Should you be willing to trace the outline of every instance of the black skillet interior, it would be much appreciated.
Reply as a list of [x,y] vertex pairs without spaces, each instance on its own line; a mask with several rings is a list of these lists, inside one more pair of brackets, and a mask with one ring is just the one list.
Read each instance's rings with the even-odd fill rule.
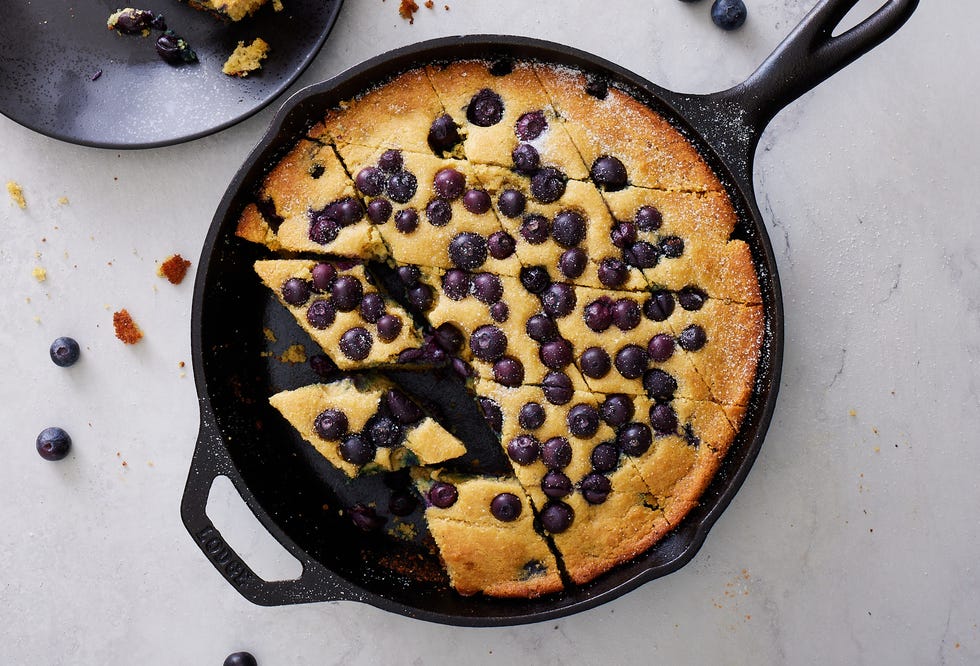
[[[892,0],[850,32],[831,38],[831,32],[857,0],[824,0],[746,83],[712,96],[679,95],[662,89],[602,59],[562,46],[523,38],[492,36],[440,39],[382,55],[331,80],[297,93],[277,116],[271,128],[231,184],[218,209],[198,267],[192,326],[195,377],[201,402],[201,431],[182,504],[184,523],[213,564],[248,600],[267,605],[341,599],[357,600],[412,617],[456,625],[495,626],[545,620],[592,607],[687,564],[741,484],[761,446],[774,407],[782,357],[782,305],[774,257],[751,188],[751,163],[758,136],[778,109],[896,31],[915,7],[916,0]],[[470,58],[494,61],[533,60],[581,69],[625,89],[669,119],[688,137],[723,180],[739,214],[736,236],[750,243],[760,278],[766,322],[765,341],[748,413],[730,453],[696,509],[673,532],[647,552],[590,583],[535,600],[501,600],[460,596],[447,588],[436,557],[422,545],[358,531],[337,511],[359,501],[384,500],[388,493],[380,479],[350,482],[312,451],[267,404],[269,394],[319,380],[309,364],[289,364],[277,359],[295,342],[316,350],[272,295],[256,281],[251,265],[266,252],[233,236],[237,218],[265,171],[330,107],[405,70],[429,63]],[[303,575],[292,581],[265,582],[256,576],[225,543],[204,512],[209,490],[216,475],[227,475],[266,528],[304,565]],[[434,398],[446,420],[486,454],[479,457],[494,471],[494,443],[456,380],[439,372],[426,375],[398,375],[408,390]]]

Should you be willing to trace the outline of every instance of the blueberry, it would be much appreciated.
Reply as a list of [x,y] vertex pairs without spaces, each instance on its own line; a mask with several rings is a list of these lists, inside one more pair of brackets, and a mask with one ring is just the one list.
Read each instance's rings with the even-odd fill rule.
[[314,216],[310,226],[308,237],[313,242],[322,245],[328,244],[335,240],[339,233],[340,227],[336,222],[327,218],[320,216]]
[[167,30],[167,26],[165,18],[163,14],[158,13],[153,16],[151,23],[151,27],[156,30],[165,31]]
[[480,397],[478,404],[481,412],[489,427],[499,434],[502,430],[503,420],[503,415],[500,406],[492,399],[485,397]]
[[604,377],[608,374],[611,369],[611,360],[608,353],[600,347],[593,346],[583,351],[580,357],[579,364],[582,373],[587,377],[597,379]]
[[644,388],[649,396],[657,400],[668,401],[672,399],[678,387],[676,379],[668,373],[662,370],[654,368],[645,372],[642,380]]
[[516,249],[516,240],[509,234],[501,230],[490,235],[488,239],[488,251],[491,257],[498,260],[503,260],[508,258],[513,255]]
[[608,297],[604,296],[586,305],[583,311],[583,317],[585,323],[589,329],[595,332],[602,332],[608,329],[613,322],[613,301]]
[[473,276],[472,281],[472,292],[475,298],[488,305],[498,302],[503,297],[503,285],[499,277],[490,273],[482,272]]
[[519,139],[526,141],[530,141],[539,137],[548,127],[548,123],[542,111],[538,110],[536,111],[526,112],[519,117],[515,125],[515,133]]
[[363,434],[372,445],[379,448],[391,448],[400,444],[404,438],[404,433],[401,425],[391,418],[381,415],[375,415],[365,425]]
[[363,219],[365,211],[361,201],[350,196],[339,201],[336,205],[338,210],[339,220],[341,227],[349,226]]
[[683,253],[684,249],[684,242],[682,238],[674,236],[661,238],[660,245],[660,250],[665,257],[672,258],[680,257]]
[[424,415],[418,406],[400,390],[392,388],[385,393],[385,403],[392,416],[404,425],[410,425],[416,423],[422,419]]
[[468,295],[470,287],[470,276],[464,271],[457,269],[450,269],[443,275],[441,283],[443,291],[448,298],[455,301],[461,300]]
[[326,329],[334,323],[336,316],[336,309],[333,304],[326,300],[319,299],[313,302],[307,310],[306,315],[307,322],[314,328],[320,330]]
[[590,171],[590,175],[596,185],[608,191],[615,191],[623,189],[627,184],[628,179],[626,169],[624,165],[618,158],[606,155],[598,158],[594,161]]
[[660,252],[656,246],[646,241],[638,241],[622,251],[624,261],[627,265],[637,267],[642,269],[655,267],[659,261],[660,256]]
[[586,221],[580,214],[574,211],[566,210],[558,213],[555,217],[552,223],[551,234],[557,243],[564,248],[570,248],[578,245],[585,238],[586,228]]
[[549,236],[549,226],[547,218],[541,215],[535,214],[530,214],[523,218],[519,231],[524,240],[530,244],[534,245],[538,245],[545,242]]
[[348,431],[349,425],[348,420],[344,412],[334,409],[327,409],[319,414],[314,421],[314,428],[318,435],[322,438],[329,441],[336,441],[341,439]]
[[658,230],[662,224],[662,214],[657,208],[651,205],[644,205],[639,208],[635,215],[635,221],[637,226],[640,231],[649,232]]
[[520,173],[529,176],[533,175],[537,170],[540,164],[540,156],[536,148],[526,143],[520,143],[512,152],[512,158],[516,170]]
[[196,54],[186,41],[168,28],[155,42],[155,49],[160,58],[172,65],[178,65],[184,63],[198,62],[198,58]]
[[388,149],[382,153],[378,160],[378,167],[383,171],[387,173],[393,173],[402,169],[404,163],[403,156],[400,150],[394,149]]
[[380,198],[371,200],[367,207],[367,215],[371,222],[375,224],[384,224],[391,217],[393,210],[391,203],[387,199]]
[[426,217],[429,223],[437,227],[442,227],[449,223],[452,217],[452,208],[450,203],[443,199],[434,199],[427,204],[426,209]]
[[565,531],[569,528],[574,520],[574,511],[569,505],[559,501],[552,501],[545,505],[541,511],[540,515],[541,523],[545,530],[551,533],[557,534]]
[[281,294],[283,299],[288,305],[299,306],[303,304],[309,299],[310,293],[310,286],[308,282],[300,278],[289,278],[281,285]]
[[409,287],[416,285],[419,281],[421,277],[421,272],[418,266],[410,265],[402,265],[397,268],[396,273],[401,283]]
[[554,321],[546,315],[540,314],[536,314],[529,318],[525,326],[525,330],[528,336],[533,340],[541,344],[547,343],[558,338],[559,333],[557,326]]
[[631,399],[627,396],[623,394],[612,394],[606,398],[600,407],[600,414],[603,420],[611,427],[616,428],[623,425],[631,420],[635,413],[635,407]]
[[596,473],[590,473],[580,481],[580,491],[587,502],[591,504],[600,504],[606,501],[612,489],[611,482],[606,476]]
[[571,462],[573,451],[571,445],[566,438],[560,436],[551,438],[544,442],[541,447],[541,461],[550,469],[561,469],[567,466]]
[[477,328],[470,337],[469,344],[471,350],[477,359],[487,362],[495,362],[503,356],[507,348],[507,338],[503,331],[495,326],[489,325],[484,325]]
[[353,434],[346,437],[341,443],[339,447],[339,451],[342,458],[349,463],[360,466],[372,461],[375,457],[376,451],[375,447],[358,434]]
[[573,486],[571,481],[568,476],[561,472],[556,470],[549,470],[542,479],[540,486],[544,494],[551,499],[558,499],[568,496],[573,491]]
[[347,514],[355,526],[363,532],[372,532],[380,530],[388,520],[385,517],[379,516],[374,508],[361,503],[357,503],[347,510]]
[[475,189],[470,189],[463,195],[463,205],[466,210],[475,215],[481,215],[489,212],[492,206],[492,201],[488,193],[483,190]]
[[540,444],[532,435],[522,434],[510,440],[506,447],[508,455],[512,460],[520,465],[527,465],[533,463],[540,456]]
[[586,253],[582,248],[574,247],[565,251],[560,257],[558,263],[559,271],[568,279],[575,279],[579,277],[583,274],[588,263],[588,258]]
[[405,490],[396,490],[391,496],[388,503],[388,507],[391,514],[401,517],[407,516],[414,512],[418,504],[417,500],[413,494]]
[[398,231],[405,234],[410,234],[416,230],[419,222],[418,214],[413,208],[410,208],[399,211],[395,216],[395,226]]
[[58,337],[52,343],[49,350],[51,360],[57,365],[61,367],[68,367],[77,362],[80,356],[80,348],[76,340],[70,337]]
[[430,503],[435,507],[444,509],[450,507],[455,504],[458,499],[458,490],[454,485],[446,482],[435,482],[429,490],[427,496]]
[[711,9],[711,16],[713,21],[716,25],[724,30],[728,31],[736,29],[743,25],[747,16],[747,10],[743,0],[714,0]]
[[571,285],[564,283],[552,283],[540,296],[545,313],[553,317],[558,318],[566,316],[572,312],[577,301],[575,292]]
[[533,402],[528,402],[523,405],[519,411],[518,420],[520,427],[526,430],[535,430],[542,426],[546,419],[546,414],[544,409],[539,403]]
[[366,359],[370,352],[373,342],[371,335],[367,330],[361,327],[355,327],[345,332],[342,336],[339,343],[339,347],[342,353],[348,358],[352,360],[359,361]]
[[150,11],[128,8],[119,12],[114,24],[114,29],[124,34],[139,34],[151,27],[154,16]]
[[527,291],[533,294],[540,294],[546,290],[551,283],[550,277],[546,268],[542,266],[523,267],[519,274],[519,278],[522,285]]
[[223,662],[223,666],[257,666],[257,662],[254,656],[247,652],[242,652],[230,653]]
[[678,425],[678,421],[677,416],[673,408],[667,404],[657,404],[650,407],[649,414],[650,423],[656,433],[660,435],[667,435],[676,433]]
[[675,306],[673,296],[668,292],[664,290],[660,290],[653,293],[650,298],[643,304],[643,313],[649,319],[659,322],[665,321],[672,313]]
[[486,260],[488,252],[486,239],[478,233],[464,232],[455,236],[450,243],[448,248],[449,256],[456,267],[466,270],[473,270],[480,267]]
[[[437,154],[452,150],[453,147],[461,141],[461,138],[456,125],[451,116],[444,114],[434,120],[429,129],[427,140],[430,147]],[[394,168],[400,168],[400,165]]]
[[674,338],[664,333],[659,333],[652,337],[647,345],[647,352],[650,356],[650,360],[656,363],[662,363],[674,355]]
[[691,324],[682,330],[677,339],[677,344],[686,351],[696,351],[701,349],[707,342],[707,337],[703,328],[696,324]]
[[704,291],[694,286],[686,286],[677,294],[677,299],[684,310],[691,311],[696,311],[701,309],[708,297]]
[[557,169],[552,167],[544,167],[535,172],[531,179],[530,188],[532,196],[538,201],[542,203],[552,203],[561,198],[565,191],[567,179],[565,175]]
[[504,386],[511,387],[516,387],[523,384],[525,374],[523,366],[520,361],[511,357],[503,357],[494,363],[493,368],[493,372],[494,380]]
[[396,315],[383,315],[378,319],[377,324],[378,338],[384,342],[390,342],[396,339],[400,333],[403,327],[401,318]]
[[382,170],[376,167],[365,167],[358,172],[355,180],[355,184],[358,190],[364,195],[373,197],[378,196],[384,191],[386,177]]
[[433,186],[437,194],[441,197],[448,200],[453,200],[461,196],[465,190],[466,182],[466,177],[454,168],[448,167],[440,170],[435,174],[433,181]]
[[398,171],[389,176],[386,185],[386,189],[388,194],[391,199],[398,203],[406,203],[413,198],[417,190],[417,179],[413,173],[404,171]]
[[607,472],[615,470],[618,466],[619,462],[619,449],[613,442],[606,442],[598,445],[593,449],[590,459],[592,464],[593,469],[599,472]]
[[646,350],[639,346],[634,344],[630,344],[620,349],[616,354],[614,362],[615,366],[622,376],[628,379],[635,379],[641,377],[647,367],[649,360]]
[[501,301],[493,304],[489,309],[489,314],[493,320],[499,323],[503,323],[507,321],[509,317],[509,308],[505,302]]
[[503,116],[504,106],[503,101],[499,95],[493,91],[485,88],[476,93],[467,107],[466,115],[469,122],[482,127],[489,127],[499,123]]
[[628,270],[625,264],[620,259],[613,257],[607,257],[601,261],[598,270],[598,276],[599,280],[604,286],[612,288],[618,287],[625,283],[628,278]]
[[608,94],[608,83],[604,78],[594,74],[588,74],[586,78],[585,92],[589,95],[598,99],[604,100]]
[[613,227],[610,233],[611,240],[614,246],[621,248],[625,248],[631,245],[636,241],[637,235],[637,229],[635,224],[631,222],[621,222]]
[[513,219],[521,215],[524,211],[526,207],[526,198],[524,194],[518,190],[514,189],[506,189],[498,196],[498,206],[501,212],[505,217]]
[[407,295],[408,301],[416,308],[421,311],[427,311],[432,305],[434,298],[433,290],[428,285],[422,284],[418,284],[408,290]]
[[542,363],[547,367],[553,370],[561,370],[570,364],[573,359],[573,352],[571,343],[563,338],[559,338],[541,345],[539,352],[539,356]]
[[310,366],[314,373],[320,377],[326,379],[334,378],[339,371],[335,363],[327,356],[323,354],[312,354],[309,359]]
[[66,431],[58,427],[50,427],[41,431],[36,439],[36,447],[40,456],[46,460],[55,461],[65,458],[70,451],[72,440]]
[[611,309],[613,322],[620,330],[625,331],[632,330],[638,326],[642,318],[640,306],[633,298],[622,298],[615,301]]
[[583,439],[594,436],[598,430],[600,423],[600,419],[598,411],[594,406],[581,403],[573,406],[568,412],[566,420],[570,433],[574,436]]
[[500,521],[507,522],[511,522],[515,520],[520,516],[523,507],[521,501],[516,495],[509,493],[500,493],[491,500],[490,507],[491,514]]
[[317,292],[325,292],[330,289],[337,275],[337,270],[332,264],[320,262],[315,265],[311,271],[313,287]]
[[547,373],[542,381],[542,390],[546,398],[551,404],[558,405],[563,405],[568,403],[572,399],[574,392],[572,381],[565,373],[558,371],[552,371]]
[[363,295],[363,287],[360,281],[357,277],[350,275],[341,275],[334,282],[331,288],[332,301],[337,310],[344,312],[349,312],[354,310],[361,302]]
[[450,365],[455,373],[464,380],[475,375],[475,373],[471,365],[456,356],[450,359]]
[[617,444],[622,451],[628,455],[636,457],[641,455],[647,451],[652,443],[652,434],[650,429],[646,424],[634,422],[626,425],[620,430],[617,436]]

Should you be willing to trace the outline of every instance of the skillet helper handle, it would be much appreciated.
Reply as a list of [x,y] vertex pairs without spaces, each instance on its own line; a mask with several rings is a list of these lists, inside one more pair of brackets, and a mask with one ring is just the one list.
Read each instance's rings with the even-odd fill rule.
[[266,525],[289,552],[301,562],[304,571],[294,580],[267,581],[256,575],[223,538],[206,513],[206,507],[211,488],[217,476],[227,476],[241,494],[241,479],[232,462],[213,418],[205,408],[202,412],[200,430],[181,504],[181,516],[186,528],[198,546],[216,569],[241,595],[255,604],[268,606],[325,601],[347,600],[350,596],[347,586],[285,537]]
[[918,0],[889,0],[871,15],[844,33],[833,37],[833,32],[859,0],[820,0],[791,34],[787,37],[746,81],[728,92],[741,95],[751,104],[750,115],[755,115],[749,123],[761,131],[780,110],[893,35],[910,17],[918,5]]

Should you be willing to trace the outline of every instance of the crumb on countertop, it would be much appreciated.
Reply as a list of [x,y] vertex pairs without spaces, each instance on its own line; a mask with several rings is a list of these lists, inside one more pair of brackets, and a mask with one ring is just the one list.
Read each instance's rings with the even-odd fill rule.
[[61,196],[57,201],[58,204],[63,206],[69,204],[69,200],[67,196]]
[[116,337],[126,344],[135,344],[141,340],[143,336],[142,332],[126,309],[121,310],[113,313],[113,323]]
[[414,22],[414,13],[418,11],[419,7],[417,3],[413,0],[401,0],[399,9],[399,13],[402,18],[408,20],[412,25]]
[[46,269],[38,266],[33,268],[32,273],[33,277],[39,282],[44,282],[47,276]]
[[191,263],[191,262],[182,258],[180,254],[173,254],[161,263],[158,268],[157,273],[160,277],[164,277],[172,284],[176,285],[182,282]]
[[428,9],[433,9],[434,5],[434,1],[432,0],[426,0],[424,4],[424,6]]
[[245,77],[262,67],[261,61],[267,58],[270,49],[269,44],[260,38],[256,38],[247,47],[243,41],[239,41],[237,46],[222,67],[222,72],[227,75]]
[[26,201],[23,195],[23,189],[19,184],[14,181],[7,181],[6,186],[7,190],[13,202],[17,204],[22,209],[26,209],[27,205]]

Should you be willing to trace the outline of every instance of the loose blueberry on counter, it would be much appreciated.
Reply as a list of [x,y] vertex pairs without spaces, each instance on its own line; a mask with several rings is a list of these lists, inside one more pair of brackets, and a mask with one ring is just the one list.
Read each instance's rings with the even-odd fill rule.
[[379,516],[374,508],[358,502],[347,511],[349,517],[356,527],[365,532],[373,532],[381,529],[387,521],[385,517]]
[[356,176],[355,180],[355,184],[358,190],[364,195],[374,197],[380,195],[384,190],[386,177],[382,170],[376,167],[369,166],[361,169]]
[[503,118],[504,104],[500,96],[494,91],[485,88],[476,93],[468,105],[466,115],[469,122],[482,127],[489,127],[498,123]]
[[382,153],[378,160],[378,167],[383,171],[387,173],[393,173],[402,169],[404,163],[401,151],[396,149],[389,149]]
[[381,296],[376,291],[363,295],[359,308],[360,313],[363,319],[370,323],[376,323],[385,314],[385,305]]
[[390,342],[396,339],[400,333],[403,327],[401,318],[396,315],[383,315],[378,319],[377,324],[378,338],[384,342]]
[[572,399],[574,392],[572,381],[566,374],[560,371],[552,371],[547,373],[542,381],[542,389],[546,398],[551,404],[558,405],[563,405],[568,403]]
[[693,286],[686,286],[678,293],[677,298],[682,308],[688,311],[696,311],[702,308],[708,296],[703,290]]
[[582,439],[592,437],[598,430],[600,423],[600,419],[598,411],[595,407],[587,404],[577,404],[570,409],[567,415],[567,423],[570,433],[574,436]]
[[398,171],[389,176],[386,185],[386,190],[390,198],[398,203],[406,203],[413,198],[417,190],[417,179],[413,173],[406,171]]
[[519,231],[524,240],[530,244],[534,245],[538,245],[545,242],[549,236],[549,224],[547,218],[538,214],[532,214],[524,216]]
[[481,272],[473,276],[472,281],[472,291],[475,298],[484,303],[489,305],[497,302],[503,297],[503,286],[500,278],[491,273]]
[[622,189],[626,186],[628,181],[627,172],[624,164],[616,157],[606,155],[598,158],[594,161],[590,171],[590,176],[596,185],[607,191],[617,191]]
[[435,482],[430,489],[427,495],[430,503],[437,508],[448,508],[455,504],[458,498],[458,490],[454,485],[446,482]]
[[618,466],[620,453],[618,448],[613,442],[605,442],[598,445],[593,449],[590,459],[594,470],[598,472],[607,472],[615,470]]
[[330,289],[337,275],[336,269],[332,264],[321,262],[314,265],[311,271],[313,287],[315,290],[322,293]]
[[676,379],[668,373],[662,370],[654,368],[645,372],[642,380],[644,388],[648,395],[656,400],[667,401],[672,400],[678,387]]
[[493,304],[489,309],[490,316],[495,322],[502,323],[506,322],[509,318],[509,307],[505,302],[501,301]]
[[345,332],[340,339],[339,346],[342,353],[348,358],[355,361],[361,361],[367,358],[370,352],[373,342],[371,334],[365,329],[361,327],[355,327]]
[[635,379],[640,378],[646,369],[649,362],[649,357],[645,349],[635,344],[630,344],[622,348],[616,353],[614,362],[615,366],[622,376],[628,379]]
[[299,306],[307,302],[310,296],[310,286],[308,282],[300,278],[289,278],[282,284],[281,291],[283,299],[288,305]]
[[633,298],[622,298],[615,301],[611,309],[613,323],[622,331],[632,330],[638,326],[641,320],[641,310],[639,305]]
[[658,264],[660,256],[660,250],[654,245],[646,241],[639,241],[626,248],[623,251],[623,258],[625,263],[642,269],[655,267]]
[[66,431],[58,427],[50,427],[41,431],[36,439],[36,448],[40,456],[46,460],[55,461],[65,458],[69,452],[72,444],[72,440]]
[[714,23],[719,27],[726,31],[735,30],[743,25],[747,17],[747,10],[743,0],[714,0],[711,10],[711,16]]
[[572,493],[573,485],[568,476],[561,472],[554,470],[549,470],[542,479],[540,486],[544,494],[551,499],[559,499]]
[[306,314],[307,322],[314,328],[320,330],[326,329],[334,323],[336,316],[336,308],[332,303],[326,300],[319,299],[313,302],[308,308]]
[[[427,140],[429,147],[437,154],[453,150],[454,146],[460,142],[461,138],[456,125],[451,116],[444,114],[434,120],[429,129]],[[401,168],[401,163],[399,165],[390,170],[395,170]],[[378,160],[384,170],[385,166]]]
[[490,428],[499,434],[502,430],[503,416],[500,406],[493,399],[485,397],[480,397],[478,404],[482,415]]
[[337,310],[344,312],[349,312],[357,308],[360,304],[363,297],[363,287],[359,279],[354,276],[348,275],[340,275],[334,282],[331,288],[332,301]]
[[494,363],[493,368],[493,376],[495,381],[501,385],[513,388],[522,385],[524,381],[525,373],[522,363],[517,359],[510,357],[503,357]]
[[565,192],[567,179],[564,173],[553,167],[544,167],[535,172],[531,179],[530,188],[532,195],[538,201],[545,204],[557,201]]
[[80,354],[80,347],[76,340],[70,337],[58,337],[52,343],[49,350],[51,360],[59,367],[69,367],[78,361]]
[[498,260],[503,260],[508,258],[513,255],[516,249],[516,240],[509,234],[501,230],[490,235],[488,239],[488,251],[491,257]]
[[676,413],[670,405],[666,404],[657,404],[650,407],[649,414],[650,423],[655,432],[660,435],[676,434],[678,427],[678,421]]
[[470,337],[469,346],[474,356],[481,361],[490,362],[495,362],[503,356],[507,348],[507,338],[503,331],[495,326],[489,325],[484,325],[477,328]]
[[409,234],[413,232],[417,229],[419,220],[418,214],[416,210],[412,208],[408,208],[400,211],[395,215],[395,226],[398,231],[405,234]]
[[526,176],[532,176],[537,170],[540,164],[540,156],[536,148],[529,144],[525,143],[520,143],[512,152],[512,159],[514,163],[515,170]]
[[573,310],[577,301],[575,292],[571,285],[564,283],[552,283],[540,296],[543,308],[546,314],[556,318],[560,318],[569,315]]
[[682,256],[684,249],[684,242],[682,238],[674,236],[671,236],[661,239],[660,246],[660,250],[665,257],[670,258],[676,258]]
[[395,490],[389,499],[388,506],[390,513],[399,517],[404,517],[413,513],[418,505],[418,501],[413,494],[405,490]]
[[223,663],[223,666],[257,666],[257,662],[254,656],[247,652],[242,651],[230,654],[226,657]]
[[380,199],[374,199],[367,205],[367,215],[371,222],[375,224],[384,224],[389,220],[393,212],[393,208],[390,202],[386,199],[378,198]]
[[434,331],[433,338],[438,345],[447,352],[451,354],[455,354],[461,349],[464,342],[464,334],[456,327],[450,323],[446,322],[438,326]]
[[475,215],[481,215],[489,212],[492,206],[492,200],[488,193],[483,190],[475,189],[469,189],[463,196],[463,205],[466,210]]
[[420,408],[403,393],[397,389],[392,388],[387,391],[385,395],[385,402],[389,410],[394,418],[404,425],[410,425],[416,423],[423,418],[423,414]]
[[546,315],[541,314],[537,314],[530,317],[526,323],[525,330],[528,336],[533,340],[542,344],[549,342],[558,338],[559,332],[557,326],[553,320]]
[[479,268],[486,260],[488,255],[487,240],[479,234],[470,232],[462,232],[454,237],[451,241],[448,249],[449,257],[456,267],[466,270],[473,270]]
[[494,517],[503,522],[511,522],[517,519],[520,515],[522,511],[522,504],[520,500],[516,495],[509,493],[500,493],[491,500],[490,507],[490,511]]
[[433,188],[439,196],[450,201],[459,198],[465,190],[466,182],[465,176],[454,168],[448,167],[442,169],[435,174],[433,181]]
[[580,481],[580,491],[587,502],[591,504],[600,504],[606,501],[612,489],[611,481],[605,476],[597,473],[590,473]]
[[565,531],[570,527],[574,519],[574,511],[570,506],[560,501],[552,501],[545,505],[540,514],[541,523],[545,530],[551,533],[557,534]]
[[394,419],[381,415],[374,415],[365,425],[363,434],[372,445],[379,448],[392,448],[403,442],[404,434],[402,427]]
[[652,434],[649,426],[642,423],[633,422],[625,426],[619,431],[616,442],[620,449],[628,455],[636,457],[641,455],[647,451],[652,443]]
[[573,359],[573,349],[571,343],[563,338],[556,339],[542,344],[539,350],[539,357],[542,363],[551,370],[561,370],[569,365]]
[[559,470],[567,466],[571,462],[573,453],[571,445],[566,438],[558,436],[550,438],[542,444],[540,456],[543,463],[550,469]]
[[506,189],[498,196],[498,206],[501,212],[505,217],[513,219],[521,215],[524,211],[526,207],[526,198],[524,194],[518,190],[512,189]]
[[361,436],[357,434],[353,434],[346,437],[339,446],[339,451],[342,458],[349,463],[360,466],[366,464],[374,459],[376,452],[374,445],[369,442]]
[[673,354],[675,347],[674,339],[668,334],[661,333],[652,337],[648,344],[647,350],[651,360],[660,363],[667,361]]
[[470,286],[470,276],[464,271],[457,269],[449,269],[442,277],[441,284],[443,291],[447,298],[456,301],[462,300],[469,294]]
[[686,351],[696,351],[701,349],[707,342],[707,337],[706,333],[702,327],[696,324],[691,324],[681,331],[677,339],[677,344]]
[[530,141],[539,137],[548,127],[548,123],[542,111],[538,110],[524,113],[518,119],[515,124],[515,133],[519,139],[526,141]]
[[535,430],[544,424],[546,417],[545,411],[541,405],[535,402],[528,402],[521,407],[518,418],[519,425],[526,430]]
[[647,318],[657,322],[665,321],[673,312],[675,306],[673,297],[668,291],[660,290],[653,293],[650,298],[643,304],[643,313]]
[[612,362],[606,350],[600,347],[593,346],[584,350],[580,356],[579,363],[580,368],[583,374],[589,378],[598,379],[606,376],[610,371],[612,366]]
[[623,425],[631,420],[635,413],[635,407],[631,399],[627,396],[623,394],[611,394],[600,406],[600,414],[603,420],[611,427],[616,428]]
[[537,439],[530,435],[526,434],[522,434],[510,440],[506,447],[508,455],[512,460],[520,465],[528,465],[537,460],[540,454],[540,445]]
[[348,432],[349,424],[347,417],[343,412],[335,409],[327,409],[319,414],[314,421],[314,428],[318,435],[322,438],[329,441],[338,441]]
[[557,243],[564,248],[569,248],[577,246],[585,238],[586,230],[586,221],[580,214],[574,211],[566,210],[558,213],[553,220],[551,231],[552,236]]
[[614,288],[620,286],[625,283],[628,278],[628,269],[624,262],[617,258],[613,257],[607,257],[601,261],[598,270],[598,276],[600,283],[607,287]]
[[418,284],[408,290],[407,297],[410,304],[422,311],[426,311],[431,307],[434,300],[434,295],[433,291],[428,285],[422,284]]
[[568,279],[575,279],[579,277],[583,274],[588,263],[588,256],[582,248],[574,247],[563,252],[558,261],[558,267],[560,272]]

